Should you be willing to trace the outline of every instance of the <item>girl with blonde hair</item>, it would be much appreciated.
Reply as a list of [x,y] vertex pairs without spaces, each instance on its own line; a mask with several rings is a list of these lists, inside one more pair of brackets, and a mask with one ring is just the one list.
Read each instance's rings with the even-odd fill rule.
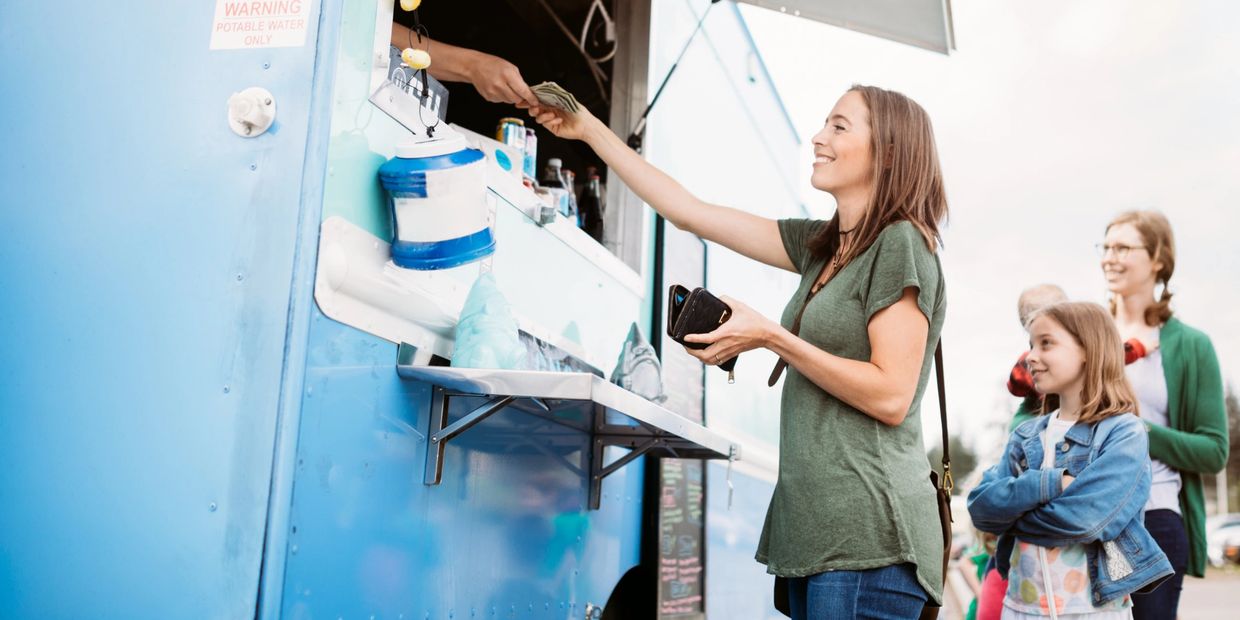
[[1146,427],[1137,416],[1138,401],[1125,375],[1123,346],[1109,313],[1098,304],[1065,302],[1037,310],[1029,324],[1031,349],[1027,361],[1037,391],[1045,395],[1041,415],[1020,425],[1012,434],[1001,461],[986,472],[981,483],[969,494],[968,507],[975,527],[999,535],[995,557],[1000,573],[1009,579],[1002,618],[1012,620],[1039,618],[1114,620],[1131,618],[1131,593],[1151,590],[1175,572],[1144,526],[1142,513],[1149,495],[1151,476]]

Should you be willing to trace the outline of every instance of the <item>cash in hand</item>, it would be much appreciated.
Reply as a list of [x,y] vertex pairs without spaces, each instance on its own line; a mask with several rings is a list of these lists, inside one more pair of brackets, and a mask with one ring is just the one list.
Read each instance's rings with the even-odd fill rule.
[[573,95],[554,82],[544,82],[531,87],[531,91],[533,92],[540,102],[548,106],[567,111],[574,114],[579,111],[580,105]]

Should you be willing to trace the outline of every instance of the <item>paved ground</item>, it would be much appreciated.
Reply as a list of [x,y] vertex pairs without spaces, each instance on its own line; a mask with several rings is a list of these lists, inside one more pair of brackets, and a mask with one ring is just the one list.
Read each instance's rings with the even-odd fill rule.
[[1230,620],[1240,617],[1240,568],[1232,567],[1230,571],[1210,570],[1205,579],[1186,578],[1182,593],[1179,616],[1181,620]]

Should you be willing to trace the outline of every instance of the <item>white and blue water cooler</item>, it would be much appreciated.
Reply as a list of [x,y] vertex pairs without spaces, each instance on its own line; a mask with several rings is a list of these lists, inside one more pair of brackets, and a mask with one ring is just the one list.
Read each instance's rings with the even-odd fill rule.
[[494,252],[495,240],[488,222],[488,209],[486,201],[485,156],[481,150],[469,148],[461,135],[452,134],[440,140],[402,144],[396,148],[396,156],[381,166],[379,172],[381,183],[388,193],[394,231],[391,249],[393,263],[401,267],[420,270],[446,269],[459,266],[484,257]]

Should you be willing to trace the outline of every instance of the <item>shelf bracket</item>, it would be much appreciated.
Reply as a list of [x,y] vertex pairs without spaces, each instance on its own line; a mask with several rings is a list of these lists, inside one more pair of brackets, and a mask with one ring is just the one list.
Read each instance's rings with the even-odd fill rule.
[[441,388],[435,386],[432,398],[424,483],[428,485],[438,485],[441,481],[445,448],[447,443],[475,425],[509,405],[514,400],[514,396],[496,396],[452,424],[447,424],[448,419],[450,396]]

